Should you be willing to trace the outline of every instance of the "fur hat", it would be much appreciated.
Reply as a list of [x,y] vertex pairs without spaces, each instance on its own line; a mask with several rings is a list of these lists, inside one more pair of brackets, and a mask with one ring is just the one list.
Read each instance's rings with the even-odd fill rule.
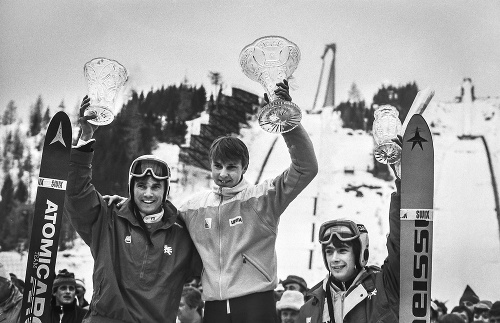
[[300,309],[304,304],[304,295],[298,291],[288,290],[283,293],[281,298],[276,304],[276,309],[279,310],[290,309],[294,310],[299,311]]
[[297,284],[303,288],[303,290],[307,290],[307,284],[305,280],[301,277],[293,275],[289,275],[285,280],[280,280],[280,284],[284,287],[288,284],[292,283],[296,283]]
[[490,310],[492,306],[492,302],[488,300],[482,300],[480,301],[474,305],[474,310],[482,311],[483,310]]
[[65,285],[74,286],[76,289],[76,283],[74,273],[69,272],[65,269],[59,271],[59,272],[56,276],[53,283],[53,291],[54,291],[60,286]]

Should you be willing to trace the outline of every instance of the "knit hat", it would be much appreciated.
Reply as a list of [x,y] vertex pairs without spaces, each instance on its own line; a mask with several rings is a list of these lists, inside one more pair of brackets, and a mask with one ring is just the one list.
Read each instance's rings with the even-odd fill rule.
[[301,277],[293,275],[289,275],[285,280],[280,280],[280,284],[284,287],[285,287],[285,285],[292,283],[296,283],[300,285],[304,290],[307,290],[307,284],[305,280]]
[[76,286],[79,286],[86,290],[86,288],[85,283],[83,279],[75,279]]
[[5,268],[1,262],[0,264],[0,277],[2,277],[10,280],[10,276],[5,269]]
[[[459,301],[459,304],[463,304],[463,302],[469,302],[472,304],[476,304],[479,302],[479,298],[469,285],[467,285]],[[469,306],[471,305],[466,305]]]
[[64,269],[59,271],[59,272],[56,276],[53,283],[53,291],[55,291],[59,286],[66,285],[75,286],[76,289],[76,284],[75,277],[73,273],[69,272],[65,269]]
[[303,304],[304,306],[304,295],[298,291],[288,290],[283,293],[281,298],[276,304],[276,310],[290,309],[294,310],[299,311],[302,306]]
[[490,317],[493,316],[500,316],[500,301],[496,301],[496,302],[492,304],[491,309],[490,308],[489,313]]

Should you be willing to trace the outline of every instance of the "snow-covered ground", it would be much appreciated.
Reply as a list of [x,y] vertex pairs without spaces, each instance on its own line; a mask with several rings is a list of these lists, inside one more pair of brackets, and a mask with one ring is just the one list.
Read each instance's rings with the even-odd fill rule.
[[[423,115],[434,133],[435,161],[435,205],[432,297],[447,301],[448,307],[456,305],[466,285],[469,284],[481,299],[500,300],[500,241],[489,169],[483,145],[480,140],[460,140],[456,137],[464,132],[464,116],[471,117],[470,130],[473,135],[484,135],[487,140],[495,169],[496,178],[500,181],[500,99],[476,100],[469,113],[464,113],[464,104],[432,102]],[[328,108],[321,114],[303,114],[303,124],[311,136],[319,161],[319,174],[305,190],[288,208],[282,216],[277,240],[278,272],[279,278],[283,279],[290,274],[303,276],[310,287],[325,276],[326,272],[317,240],[317,233],[321,223],[334,218],[350,218],[364,223],[370,233],[370,264],[381,265],[387,254],[385,247],[385,238],[388,231],[388,214],[390,195],[394,188],[394,183],[375,178],[367,170],[373,167],[372,153],[373,141],[371,136],[363,132],[341,128],[337,116]],[[269,148],[274,147],[262,173],[261,180],[275,176],[284,170],[290,162],[284,141],[280,136],[264,132],[253,122],[251,127],[242,130],[241,139],[248,145],[250,152],[250,164],[246,176],[251,183],[257,180]],[[197,190],[209,187],[210,183],[207,172],[187,167],[177,167],[178,148],[162,143],[155,153],[166,159],[174,167],[174,175],[177,179],[172,185],[172,201],[176,204]],[[75,248],[58,254],[57,270],[66,268],[85,280],[87,284],[87,299],[91,298],[92,284],[91,278],[93,262],[88,247],[78,241]],[[0,261],[6,264],[8,270],[23,278],[26,257],[21,257],[18,253],[0,253]]]

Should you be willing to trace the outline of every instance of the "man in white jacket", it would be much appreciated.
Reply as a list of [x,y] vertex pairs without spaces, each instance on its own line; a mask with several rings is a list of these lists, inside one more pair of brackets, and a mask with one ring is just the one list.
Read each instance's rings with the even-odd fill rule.
[[[288,147],[292,163],[289,167],[276,177],[255,185],[248,183],[243,176],[247,170],[249,159],[248,149],[241,140],[228,136],[217,138],[212,144],[209,154],[214,185],[212,190],[196,194],[180,207],[180,211],[203,262],[204,270],[202,277],[203,295],[206,302],[204,323],[245,322],[276,322],[276,308],[273,292],[278,283],[275,245],[280,217],[286,208],[313,179],[317,175],[318,165],[313,146],[308,135],[303,126],[299,125],[294,129],[282,135]],[[278,88],[275,92],[280,99],[292,101],[288,91],[288,85],[285,81],[277,84]]]

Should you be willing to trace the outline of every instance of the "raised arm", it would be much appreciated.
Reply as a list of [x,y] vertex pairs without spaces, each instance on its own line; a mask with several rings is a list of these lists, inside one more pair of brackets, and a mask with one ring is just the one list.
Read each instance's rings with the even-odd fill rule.
[[[258,211],[263,217],[272,217],[271,223],[276,221],[286,208],[298,195],[314,178],[318,171],[318,164],[313,145],[307,132],[301,123],[297,127],[290,131],[282,134],[289,151],[291,162],[289,168],[272,180],[267,181],[262,184],[268,191],[263,200],[259,201],[257,205]],[[276,93],[281,99],[292,101],[288,91],[288,85],[285,80],[283,83],[278,83]]]
[[[396,177],[395,183],[396,187],[396,191],[391,196],[391,200],[389,214],[389,224],[390,230],[386,244],[388,252],[388,256],[384,262],[384,285],[388,286],[387,291],[393,294],[393,299],[399,299],[400,277],[400,219],[401,197],[401,182],[399,168],[400,167],[399,163],[390,165]],[[402,147],[402,137],[399,135],[397,139],[392,140]]]
[[91,247],[92,241],[92,228],[98,219],[101,208],[102,200],[97,192],[91,182],[92,174],[91,164],[93,156],[93,152],[92,145],[94,141],[92,138],[97,126],[89,123],[88,120],[94,118],[91,116],[84,116],[84,112],[90,103],[90,99],[86,95],[81,104],[79,121],[81,128],[81,133],[77,146],[73,147],[71,153],[69,170],[65,204],[65,213],[70,220],[75,229],[86,243]]

